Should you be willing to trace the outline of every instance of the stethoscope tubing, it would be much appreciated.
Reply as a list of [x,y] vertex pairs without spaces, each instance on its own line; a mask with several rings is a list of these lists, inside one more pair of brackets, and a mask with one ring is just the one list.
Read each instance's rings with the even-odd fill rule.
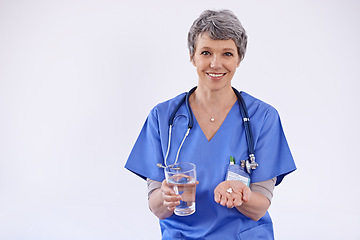
[[234,88],[233,89],[238,99],[239,107],[240,111],[243,121],[245,129],[245,133],[247,141],[249,158],[255,155],[254,152],[254,142],[252,133],[251,128],[250,119],[245,102],[240,93]]
[[[186,108],[188,115],[188,128],[178,149],[177,153],[176,158],[173,164],[177,163],[180,151],[186,139],[189,134],[194,122],[193,119],[193,114],[190,106],[189,99],[190,95],[198,88],[194,87],[182,98],[173,111],[169,118],[169,130],[168,145],[164,161],[165,167],[160,163],[156,166],[164,168],[168,166],[167,161],[170,149],[171,144],[172,128],[174,124],[175,115],[185,101]],[[246,138],[248,149],[249,158],[253,167],[252,169],[255,169],[257,165],[255,161],[254,146],[253,137],[250,124],[250,120],[246,105],[244,100],[241,95],[241,92],[239,92],[234,88],[232,88],[237,97],[240,111],[244,125]],[[250,166],[247,171],[251,172]]]

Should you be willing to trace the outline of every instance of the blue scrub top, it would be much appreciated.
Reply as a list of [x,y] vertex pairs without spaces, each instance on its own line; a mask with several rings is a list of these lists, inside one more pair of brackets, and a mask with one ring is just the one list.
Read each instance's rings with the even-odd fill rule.
[[[224,181],[229,163],[230,156],[234,156],[236,163],[248,157],[246,137],[238,103],[237,101],[232,108],[221,126],[212,139],[208,141],[194,117],[194,125],[181,150],[178,162],[190,162],[196,165],[198,184],[196,191],[196,212],[190,216],[182,217],[174,215],[164,220],[160,220],[162,239],[219,239],[223,238],[230,239],[273,239],[272,221],[268,213],[258,221],[254,221],[240,213],[236,208],[229,209],[215,202],[213,191],[220,182]],[[283,131],[278,113],[273,107],[253,97],[242,91],[242,95],[248,109],[253,133],[256,161],[260,165],[253,172],[251,176],[251,183],[264,181],[277,177],[276,185],[280,184],[285,176],[296,169],[295,165]],[[164,170],[157,167],[157,163],[164,164],[168,143],[169,118],[174,109],[186,93],[183,93],[172,99],[159,104],[152,109],[131,152],[125,167],[145,179],[147,178],[161,182],[165,179]],[[182,105],[177,112],[174,123],[170,150],[167,162],[168,165],[172,164],[175,160],[178,149],[187,130],[188,116],[185,104]]]

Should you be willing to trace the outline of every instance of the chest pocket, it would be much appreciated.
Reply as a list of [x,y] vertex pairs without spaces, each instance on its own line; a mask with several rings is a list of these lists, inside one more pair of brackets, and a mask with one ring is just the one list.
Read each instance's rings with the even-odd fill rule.
[[272,223],[268,223],[260,225],[257,226],[244,231],[239,234],[239,239],[242,240],[274,240],[274,237]]

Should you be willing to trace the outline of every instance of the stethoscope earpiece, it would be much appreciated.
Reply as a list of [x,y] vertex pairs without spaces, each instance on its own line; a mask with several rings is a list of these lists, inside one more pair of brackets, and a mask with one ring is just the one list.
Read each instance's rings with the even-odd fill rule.
[[162,168],[166,168],[166,167],[159,163],[158,162],[157,167]]

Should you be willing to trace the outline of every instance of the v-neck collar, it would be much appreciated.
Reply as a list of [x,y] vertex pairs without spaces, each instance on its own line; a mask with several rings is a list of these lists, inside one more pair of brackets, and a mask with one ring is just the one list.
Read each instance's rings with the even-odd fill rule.
[[214,139],[218,136],[216,135],[220,135],[223,128],[226,128],[222,125],[227,125],[229,120],[227,119],[231,118],[231,117],[233,113],[238,105],[238,101],[235,101],[235,102],[231,108],[230,109],[224,120],[211,139],[207,139],[207,138],[197,119],[194,113],[192,112],[194,120],[194,125],[195,123],[197,128],[198,127],[201,132],[201,134],[204,138],[208,142],[210,143],[215,141]]

